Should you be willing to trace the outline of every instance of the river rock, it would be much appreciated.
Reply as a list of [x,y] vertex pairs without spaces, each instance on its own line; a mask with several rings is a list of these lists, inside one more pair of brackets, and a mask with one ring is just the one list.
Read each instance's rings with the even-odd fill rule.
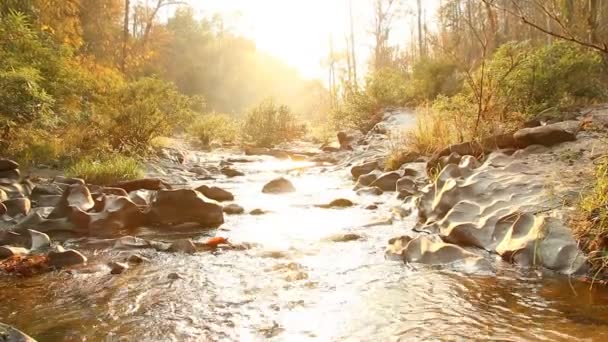
[[219,227],[224,221],[222,207],[216,204],[205,202],[201,194],[195,190],[187,189],[180,189],[176,190],[162,190],[158,192],[155,200],[151,205],[148,216],[151,223],[170,224],[177,224],[189,222],[195,222],[204,227]]
[[383,193],[382,189],[381,189],[378,187],[364,187],[366,188],[362,188],[356,191],[356,194],[362,196],[366,195],[377,196],[382,195]]
[[253,209],[250,213],[250,215],[254,215],[255,216],[259,215],[263,215],[267,213],[267,212],[262,209],[256,208],[257,209]]
[[562,125],[556,123],[544,126],[529,128],[523,128],[516,132],[513,136],[517,144],[521,148],[533,145],[552,146],[559,143],[576,140],[576,133],[569,130]]
[[62,195],[62,194],[64,190],[56,184],[52,183],[50,184],[39,184],[34,187],[31,193],[32,199],[36,200],[37,197],[43,195]]
[[400,199],[410,196],[416,193],[418,189],[417,188],[417,184],[409,177],[402,177],[397,181],[396,185],[396,189],[399,195]]
[[362,236],[358,234],[352,233],[339,233],[341,234],[336,234],[328,237],[324,240],[335,242],[347,242],[362,239]]
[[352,167],[350,171],[353,178],[353,179],[357,180],[361,177],[360,176],[368,174],[373,171],[377,169],[379,169],[379,165],[377,161],[370,161],[372,162],[368,162],[354,166]]
[[373,171],[367,174],[359,176],[354,188],[355,190],[358,189],[369,186],[375,181],[376,181],[378,177],[382,174],[380,171],[376,170]]
[[234,201],[234,195],[226,190],[214,186],[210,187],[205,185],[201,185],[200,187],[196,188],[196,190],[202,193],[206,197],[210,199],[215,200],[219,202],[228,201]]
[[237,204],[230,204],[223,207],[223,212],[229,215],[236,215],[243,214],[245,210],[244,209],[243,207]]
[[376,204],[371,204],[367,206],[364,208],[367,210],[374,210],[378,209],[378,205]]
[[5,342],[37,342],[34,339],[22,332],[6,324],[0,323],[0,341]]
[[56,268],[59,268],[73,266],[83,264],[87,262],[87,258],[79,252],[73,249],[63,250],[63,248],[58,248],[58,250],[49,252],[48,256],[49,262],[49,266]]
[[9,199],[4,201],[3,204],[6,208],[6,215],[13,217],[19,215],[27,215],[31,208],[31,201],[27,198],[15,198]]
[[61,200],[62,196],[60,195],[38,195],[34,203],[35,207],[54,207],[58,206]]
[[29,250],[25,248],[21,247],[7,246],[0,246],[0,260],[14,256],[18,256],[25,255],[29,254]]
[[384,191],[396,191],[396,185],[397,181],[401,178],[401,174],[396,171],[385,173],[380,176],[380,177],[370,184],[371,187],[378,187]]
[[277,194],[295,192],[296,190],[292,183],[288,180],[282,177],[273,180],[268,183],[263,187],[262,192],[264,193]]
[[172,252],[181,253],[191,254],[196,253],[197,249],[195,245],[191,239],[181,239],[172,243],[169,248],[168,251]]
[[51,219],[65,217],[71,214],[73,207],[82,211],[88,211],[94,207],[95,203],[88,188],[84,185],[77,183],[72,184],[63,193],[61,198],[58,204],[48,217]]
[[1,202],[9,198],[6,192],[2,189],[0,189],[0,202]]
[[161,179],[157,178],[146,178],[142,179],[118,182],[111,187],[124,189],[128,193],[138,190],[147,190],[156,191],[166,189],[171,189],[171,186],[165,182]]
[[123,229],[137,227],[144,223],[145,219],[145,215],[140,211],[139,206],[131,201],[129,197],[110,195],[101,197],[99,206],[100,210],[96,212],[88,212],[75,208],[71,216],[71,220],[78,229],[89,234],[106,236],[114,234]]
[[7,209],[5,205],[1,202],[0,203],[0,217],[6,214],[7,213]]
[[116,275],[121,274],[126,270],[129,268],[128,264],[120,262],[111,262],[107,265],[110,267],[110,274]]
[[30,241],[29,249],[33,251],[34,251],[50,247],[51,245],[51,241],[50,237],[46,234],[35,230],[29,229],[28,230]]
[[12,169],[14,170],[10,170],[0,171],[0,179],[6,179],[10,180],[17,181],[20,179],[20,171],[17,169]]
[[0,159],[0,171],[14,170],[19,168],[19,164],[16,162],[9,159]]
[[317,207],[324,208],[343,208],[350,207],[354,205],[354,203],[347,199],[341,198],[332,201],[328,204],[317,205]]
[[131,263],[132,264],[140,264],[145,263],[150,261],[149,259],[138,254],[132,254],[127,258],[127,262]]
[[85,181],[83,179],[79,178],[61,176],[58,176],[54,177],[53,182],[56,183],[71,185],[85,185]]
[[229,167],[225,167],[220,170],[222,174],[223,174],[228,177],[231,178],[239,176],[244,176],[244,173],[237,170],[233,169]]

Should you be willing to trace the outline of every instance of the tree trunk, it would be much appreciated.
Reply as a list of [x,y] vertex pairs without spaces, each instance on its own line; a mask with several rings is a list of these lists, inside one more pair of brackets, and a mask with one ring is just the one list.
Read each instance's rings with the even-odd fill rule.
[[355,49],[354,23],[352,9],[352,0],[350,0],[349,3],[350,30],[350,39],[351,43],[350,50],[353,75],[354,88],[356,89],[358,88],[357,81],[357,67]]
[[421,0],[417,0],[417,13],[418,35],[418,45],[419,55],[421,58],[425,56],[424,48],[423,43],[422,21],[422,5]]
[[126,69],[127,49],[128,42],[129,36],[129,18],[130,2],[129,0],[125,0],[124,20],[123,31],[122,51],[121,66],[121,71],[124,73]]

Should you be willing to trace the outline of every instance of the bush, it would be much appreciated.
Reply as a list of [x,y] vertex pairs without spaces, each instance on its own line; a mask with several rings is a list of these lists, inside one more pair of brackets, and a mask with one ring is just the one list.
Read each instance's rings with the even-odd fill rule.
[[143,174],[140,163],[135,159],[118,155],[97,160],[93,160],[88,158],[83,159],[70,166],[66,171],[66,175],[73,177],[78,177],[83,179],[88,183],[99,185],[111,185],[120,181],[141,178]]
[[412,79],[409,83],[407,94],[409,101],[416,104],[434,100],[440,95],[447,96],[452,96],[458,93],[462,87],[462,78],[457,72],[457,68],[455,64],[445,60],[437,59],[431,59],[425,58],[416,63],[413,67],[412,75]]
[[587,193],[583,195],[579,204],[579,215],[574,219],[573,226],[573,232],[583,250],[589,257],[589,261],[596,272],[603,272],[604,277],[608,273],[606,269],[608,265],[608,156],[604,156],[602,162],[597,168],[595,174],[595,180],[593,186]]
[[174,85],[154,78],[144,78],[128,84],[109,96],[100,112],[108,114],[98,118],[105,120],[103,126],[112,147],[119,152],[139,152],[149,148],[151,140],[157,137],[170,135],[178,128],[183,127],[193,116],[193,109],[196,100],[179,93]]
[[287,106],[275,104],[273,100],[266,100],[249,111],[245,119],[243,127],[243,137],[249,142],[261,147],[271,147],[279,143],[301,138],[305,132],[305,126],[298,122],[296,117]]
[[203,146],[209,146],[211,142],[229,143],[233,143],[236,141],[238,134],[238,125],[236,121],[227,115],[211,113],[199,116],[194,124],[188,128],[189,135],[194,138]]

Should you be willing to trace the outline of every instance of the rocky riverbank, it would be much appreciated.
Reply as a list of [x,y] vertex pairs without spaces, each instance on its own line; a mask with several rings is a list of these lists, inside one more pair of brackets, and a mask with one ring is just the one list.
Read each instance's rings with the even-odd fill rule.
[[[349,243],[343,247],[336,247],[344,257],[366,245],[375,250],[383,249],[382,241],[400,232],[400,236],[390,239],[386,256],[408,265],[434,265],[479,274],[494,274],[497,258],[526,268],[539,266],[568,275],[583,276],[586,271],[586,260],[572,236],[568,223],[583,184],[590,179],[595,158],[608,152],[603,140],[606,135],[607,109],[598,108],[575,120],[531,128],[487,142],[462,144],[403,165],[397,171],[383,172],[384,162],[389,153],[388,140],[391,133],[412,125],[415,119],[405,111],[388,112],[381,123],[365,136],[342,131],[335,144],[318,148],[305,144],[294,144],[275,149],[249,148],[243,151],[220,151],[214,154],[203,154],[183,148],[165,149],[158,158],[147,163],[147,178],[102,187],[52,172],[38,170],[21,172],[17,164],[5,159],[0,162],[0,193],[2,216],[0,223],[0,277],[38,276],[46,272],[46,278],[87,277],[89,284],[79,286],[100,292],[94,283],[107,281],[103,276],[115,277],[120,284],[138,284],[148,270],[164,263],[165,257],[174,260],[163,275],[162,286],[199,276],[180,267],[190,256],[219,272],[228,268],[242,277],[228,285],[225,278],[218,280],[217,286],[232,291],[236,281],[259,283],[268,272],[281,274],[288,283],[281,289],[291,289],[291,282],[302,282],[302,287],[312,291],[322,279],[310,280],[312,270],[302,265],[305,261],[279,262],[290,255],[313,255],[319,246],[268,250],[266,243],[276,238],[262,229],[272,225],[272,235],[287,229],[296,241],[316,226],[289,230],[288,226],[300,227],[295,221],[324,227],[313,239],[320,244]],[[328,230],[334,219],[345,222],[347,229]],[[156,280],[148,278],[147,292],[155,292]],[[280,263],[266,266],[260,276],[257,265],[267,265],[269,258]],[[248,264],[247,276],[238,271],[239,263]],[[219,267],[205,255],[224,259]],[[331,178],[333,183],[323,184],[323,177]],[[348,258],[358,269],[357,258]],[[137,292],[137,298],[148,294]],[[266,172],[264,168],[281,171]]]

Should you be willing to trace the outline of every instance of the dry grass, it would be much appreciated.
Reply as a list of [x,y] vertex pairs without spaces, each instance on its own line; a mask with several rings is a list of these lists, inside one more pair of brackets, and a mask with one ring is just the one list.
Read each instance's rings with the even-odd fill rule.
[[580,246],[587,254],[593,269],[597,275],[607,276],[608,272],[608,169],[608,155],[603,157],[601,162],[596,169],[595,178],[595,182],[592,187],[587,193],[583,195],[579,204],[579,213],[573,221],[573,231],[575,236],[579,242]]

